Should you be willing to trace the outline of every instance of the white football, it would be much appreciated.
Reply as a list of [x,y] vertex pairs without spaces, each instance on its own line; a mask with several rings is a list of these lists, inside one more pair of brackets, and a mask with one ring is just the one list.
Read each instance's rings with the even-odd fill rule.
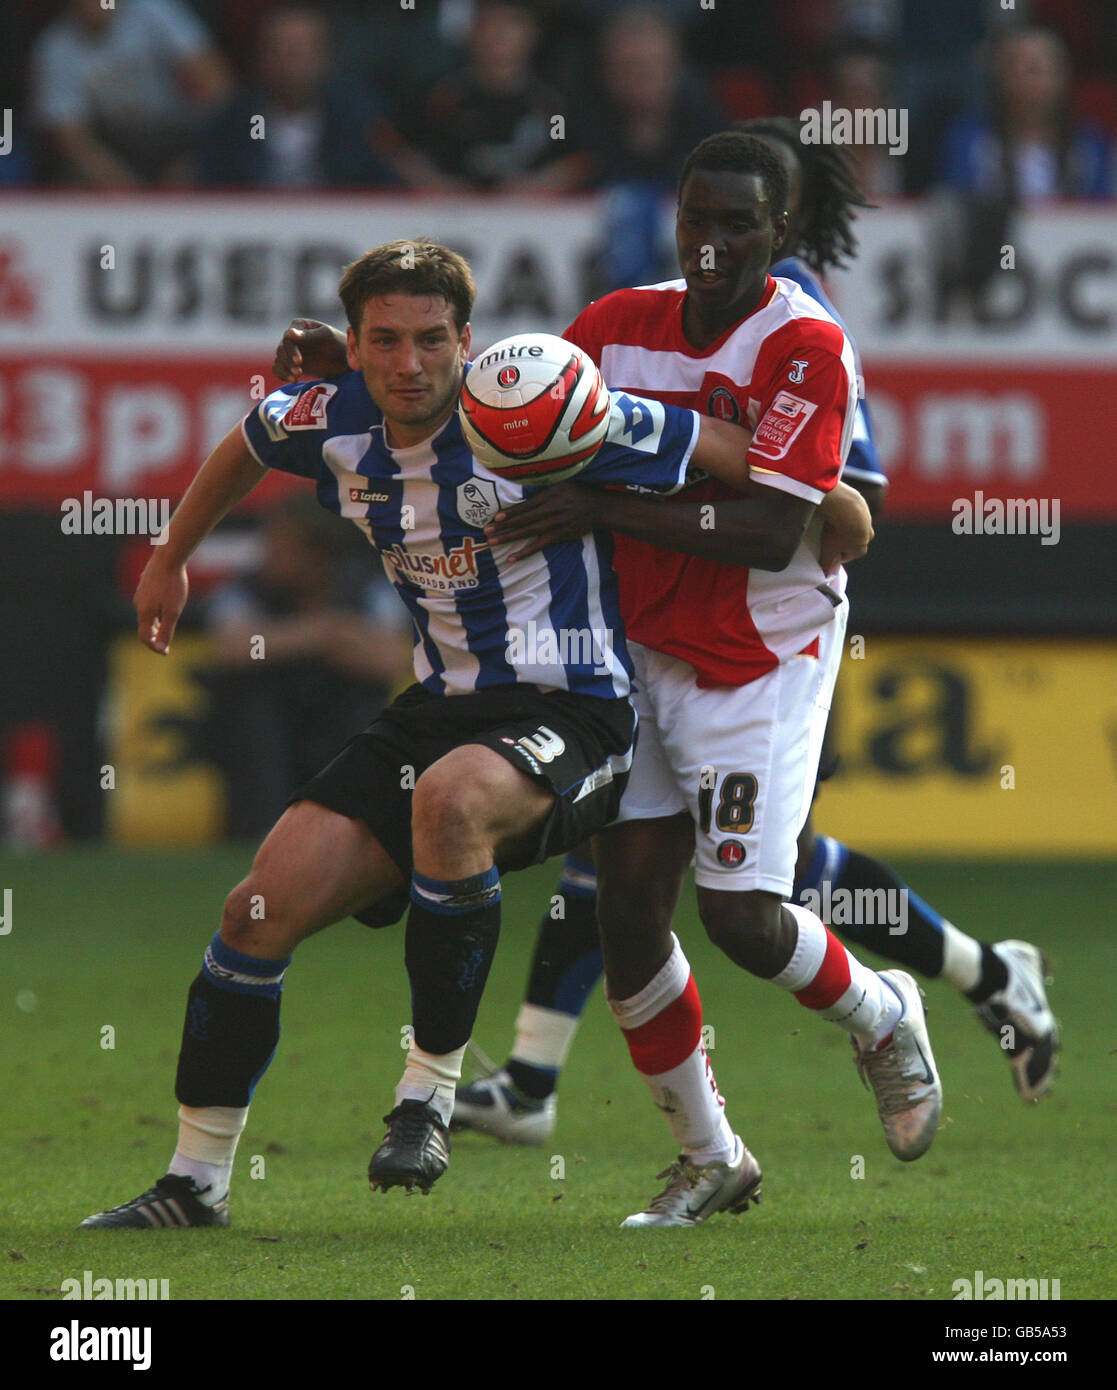
[[557,336],[539,333],[523,333],[501,340],[479,355],[466,374],[458,407],[463,436],[475,457],[489,470],[512,481],[533,485],[553,483],[573,476],[588,464],[604,441],[609,426],[610,396],[598,367],[585,351]]

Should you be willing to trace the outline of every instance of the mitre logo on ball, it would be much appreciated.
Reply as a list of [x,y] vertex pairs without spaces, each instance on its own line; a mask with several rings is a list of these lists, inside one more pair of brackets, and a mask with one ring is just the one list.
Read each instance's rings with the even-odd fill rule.
[[467,371],[458,406],[464,438],[476,458],[493,473],[522,484],[543,485],[574,476],[593,458],[604,441],[609,427],[610,397],[598,367],[584,350],[552,334],[516,334],[489,347]]

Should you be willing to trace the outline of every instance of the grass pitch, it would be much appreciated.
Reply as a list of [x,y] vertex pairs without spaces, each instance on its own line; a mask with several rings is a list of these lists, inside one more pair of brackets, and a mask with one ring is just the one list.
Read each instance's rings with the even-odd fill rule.
[[[953,989],[929,983],[930,1031],[945,1085],[945,1120],[933,1150],[919,1163],[904,1166],[888,1154],[871,1097],[858,1083],[845,1037],[776,990],[741,974],[707,944],[688,900],[678,923],[715,1032],[712,1058],[733,1122],[766,1169],[763,1204],[743,1217],[718,1216],[696,1231],[620,1231],[618,1222],[652,1196],[674,1149],[598,993],[588,1009],[563,1082],[556,1135],[544,1149],[508,1149],[478,1136],[455,1136],[451,1168],[429,1197],[369,1193],[365,1172],[402,1066],[401,1034],[410,1017],[400,928],[375,933],[347,922],[303,945],[287,978],[280,1051],[261,1087],[238,1155],[229,1231],[79,1233],[81,1217],[134,1196],[164,1172],[176,1139],[172,1081],[186,987],[217,923],[224,894],[249,866],[250,852],[227,850],[175,855],[76,850],[0,861],[0,888],[10,888],[9,934],[0,937],[0,1297],[57,1301],[65,1278],[167,1278],[172,1299],[950,1299],[956,1278],[1059,1279],[1063,1300],[1112,1297],[1115,1224],[1110,1186],[1114,1116],[1111,947],[1099,908],[1117,898],[1117,869],[1105,865],[904,864],[914,888],[974,934],[993,940],[1016,935],[1040,943],[1055,962],[1054,1006],[1064,1025],[1063,1073],[1053,1097],[1032,1108],[1015,1098],[1007,1064]],[[476,1034],[494,1058],[506,1056],[538,918],[553,889],[554,865],[506,880],[503,937]]]

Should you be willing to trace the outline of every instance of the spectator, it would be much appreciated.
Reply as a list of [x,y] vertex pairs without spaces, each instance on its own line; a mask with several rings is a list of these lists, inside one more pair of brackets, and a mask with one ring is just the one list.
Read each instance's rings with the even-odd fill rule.
[[199,182],[208,186],[299,188],[388,185],[399,181],[387,152],[394,140],[377,103],[352,84],[330,75],[331,45],[326,18],[313,8],[296,4],[282,7],[263,17],[258,33],[254,60],[255,84],[240,88],[211,121],[200,142]]
[[673,196],[680,168],[691,148],[724,124],[699,83],[686,72],[678,27],[668,12],[651,5],[625,6],[603,30],[599,44],[602,98],[590,141],[595,178],[607,191],[605,247],[602,266],[603,292],[628,285],[653,282],[674,273],[675,257],[670,237],[664,237],[663,203]]
[[910,147],[903,161],[906,194],[923,195],[935,181],[937,156],[944,130],[956,116],[980,99],[986,85],[980,59],[981,47],[993,27],[1002,22],[1008,12],[987,0],[897,0],[893,8],[894,25],[891,40],[894,63],[893,96],[897,106],[907,111]]
[[1010,204],[1029,204],[1057,198],[1101,198],[1113,195],[1112,154],[1106,137],[1099,129],[1073,119],[1069,104],[1070,69],[1065,46],[1054,32],[1035,27],[1007,29],[997,39],[992,50],[992,105],[989,115],[973,112],[961,116],[947,131],[941,159],[942,182],[962,194],[999,198]]
[[[540,33],[534,10],[527,0],[477,0],[470,28],[465,71],[435,85],[426,103],[422,148],[444,183],[511,192],[543,190],[570,191],[585,185],[590,165],[582,149],[577,105],[536,78],[533,62]],[[429,181],[413,176],[413,182]]]
[[595,123],[593,146],[596,178],[605,183],[639,181],[673,189],[683,162],[693,146],[725,124],[700,83],[686,71],[678,28],[668,13],[653,5],[635,4],[621,9],[603,31],[600,44],[603,106]]
[[226,778],[228,833],[235,838],[259,837],[274,823],[294,789],[324,765],[346,740],[368,724],[410,668],[411,644],[408,625],[396,597],[382,577],[371,578],[363,550],[357,563],[345,563],[350,541],[345,529],[312,499],[295,498],[274,509],[264,520],[262,560],[256,572],[216,593],[209,606],[208,625],[214,648],[214,666],[204,679],[211,692],[212,755]]
[[[896,108],[891,94],[889,63],[879,51],[866,43],[841,48],[829,63],[829,88],[827,95],[834,107],[853,112]],[[880,144],[851,144],[845,147],[851,163],[855,182],[870,199],[902,193],[904,157],[890,154],[887,147]]]
[[225,96],[231,84],[227,68],[201,22],[182,0],[117,0],[113,8],[103,8],[99,0],[69,0],[63,13],[41,33],[32,50],[32,117],[42,142],[48,179],[104,187],[181,182],[186,175],[188,151],[206,112]]

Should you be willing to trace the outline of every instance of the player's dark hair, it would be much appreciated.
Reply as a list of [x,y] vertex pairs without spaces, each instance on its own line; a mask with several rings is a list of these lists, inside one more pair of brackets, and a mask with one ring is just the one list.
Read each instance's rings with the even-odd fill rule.
[[678,196],[680,200],[688,178],[696,170],[712,172],[730,172],[757,175],[762,181],[774,217],[786,210],[788,187],[786,172],[778,158],[763,141],[738,131],[729,131],[712,135],[700,142],[688,155],[679,177]]
[[444,247],[420,238],[415,240],[401,239],[386,243],[369,251],[345,268],[338,291],[350,325],[359,334],[364,306],[371,296],[397,293],[441,296],[451,307],[459,335],[469,323],[476,295],[476,288],[470,267],[463,257]]
[[803,229],[800,233],[798,246],[786,248],[789,253],[797,254],[820,274],[831,266],[840,266],[856,254],[857,241],[852,232],[855,207],[873,207],[858,185],[850,160],[844,149],[834,144],[802,143],[800,122],[790,117],[755,118],[740,124],[741,132],[778,140],[790,148],[800,163],[803,178],[801,215]]

